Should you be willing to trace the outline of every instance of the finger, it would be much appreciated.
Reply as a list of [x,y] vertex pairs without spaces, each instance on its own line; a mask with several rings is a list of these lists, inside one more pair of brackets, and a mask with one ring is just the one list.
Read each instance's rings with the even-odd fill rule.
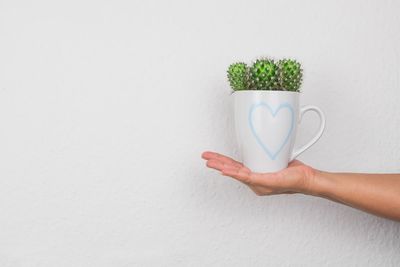
[[223,176],[229,176],[237,180],[246,184],[251,185],[252,183],[251,177],[251,172],[248,172],[240,168],[236,169],[234,168],[225,168],[221,171]]
[[274,188],[279,187],[280,181],[278,173],[258,173],[250,172],[249,176],[250,180],[250,184],[265,187],[270,188]]
[[239,166],[226,164],[222,170],[224,171],[225,170],[234,171],[250,174],[251,172],[252,171],[248,168],[244,166]]
[[235,165],[225,164],[223,169],[222,170],[222,171],[226,170],[235,171],[240,171],[244,173],[250,174],[251,172],[252,171],[248,168],[244,166],[239,166]]
[[243,164],[231,158],[215,152],[206,151],[208,152],[204,152],[202,155],[203,158],[208,160],[209,159],[217,159],[225,163],[229,163],[230,164],[239,166],[243,166]]
[[217,153],[215,152],[210,151],[206,151],[204,152],[203,152],[201,156],[202,156],[202,158],[207,160],[213,158],[215,158]]
[[238,167],[215,159],[211,159],[206,162],[207,167],[212,168],[217,170],[222,171],[222,169],[227,168],[238,168]]
[[224,163],[228,163],[232,165],[241,166],[243,166],[243,164],[231,158],[221,154],[214,152],[207,151],[202,154],[202,158],[207,160],[212,159],[217,159],[223,162]]

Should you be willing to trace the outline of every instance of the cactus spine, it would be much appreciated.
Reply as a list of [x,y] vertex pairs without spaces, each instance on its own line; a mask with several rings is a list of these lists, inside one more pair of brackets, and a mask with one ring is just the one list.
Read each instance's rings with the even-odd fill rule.
[[301,85],[302,81],[302,71],[300,63],[299,63],[295,60],[287,59],[283,59],[278,62],[279,76],[279,87],[283,90],[299,92],[299,89]]
[[259,59],[255,61],[250,69],[250,88],[254,90],[272,90],[277,89],[278,83],[278,69],[276,65],[273,60],[265,59]]
[[236,91],[237,90],[244,90],[248,89],[248,68],[246,64],[241,62],[237,63],[234,63],[229,66],[227,73],[228,79],[232,89]]

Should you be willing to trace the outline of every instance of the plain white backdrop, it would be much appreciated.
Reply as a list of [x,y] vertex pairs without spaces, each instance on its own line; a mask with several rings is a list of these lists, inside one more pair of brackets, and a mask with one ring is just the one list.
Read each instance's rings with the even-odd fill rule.
[[[52,1],[0,1],[0,267],[49,266],[111,266],[115,267],[140,266],[400,266],[400,224],[322,199],[298,195],[258,197],[242,185],[205,168],[200,156],[202,150],[214,150],[237,157],[230,92],[226,79],[226,68],[234,61],[250,61],[260,56],[293,57],[302,62],[305,72],[301,103],[317,105],[323,109],[327,118],[327,129],[321,140],[299,158],[314,167],[330,171],[400,172],[400,21],[398,1],[264,1],[182,1],[96,1],[92,0]],[[312,114],[307,115],[299,129],[298,144],[307,141],[317,127]]]

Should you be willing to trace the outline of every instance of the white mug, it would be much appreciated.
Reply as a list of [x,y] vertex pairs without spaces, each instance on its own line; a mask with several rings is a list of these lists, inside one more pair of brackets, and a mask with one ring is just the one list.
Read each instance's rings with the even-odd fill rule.
[[[323,113],[317,106],[305,106],[299,109],[299,92],[281,91],[249,90],[237,91],[233,92],[234,102],[234,109],[236,136],[240,153],[244,164],[250,169],[255,172],[274,172],[279,171],[287,167],[289,162],[294,159],[314,144],[321,136],[325,127],[325,118]],[[295,140],[297,127],[300,122],[303,114],[308,111],[314,111],[319,115],[320,121],[319,129],[315,136],[307,143],[298,149],[294,149]]]

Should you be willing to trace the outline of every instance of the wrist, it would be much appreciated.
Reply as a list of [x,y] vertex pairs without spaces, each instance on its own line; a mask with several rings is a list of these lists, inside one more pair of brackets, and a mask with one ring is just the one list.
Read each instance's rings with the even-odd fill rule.
[[336,187],[336,183],[334,178],[334,174],[332,173],[327,172],[314,169],[314,174],[312,179],[311,180],[310,190],[309,190],[311,195],[322,197],[331,197],[332,193]]
[[304,165],[300,167],[299,178],[298,182],[296,185],[295,191],[306,195],[317,195],[320,189],[319,181],[318,183],[317,179],[319,179],[319,173],[320,171],[311,167],[311,166]]

